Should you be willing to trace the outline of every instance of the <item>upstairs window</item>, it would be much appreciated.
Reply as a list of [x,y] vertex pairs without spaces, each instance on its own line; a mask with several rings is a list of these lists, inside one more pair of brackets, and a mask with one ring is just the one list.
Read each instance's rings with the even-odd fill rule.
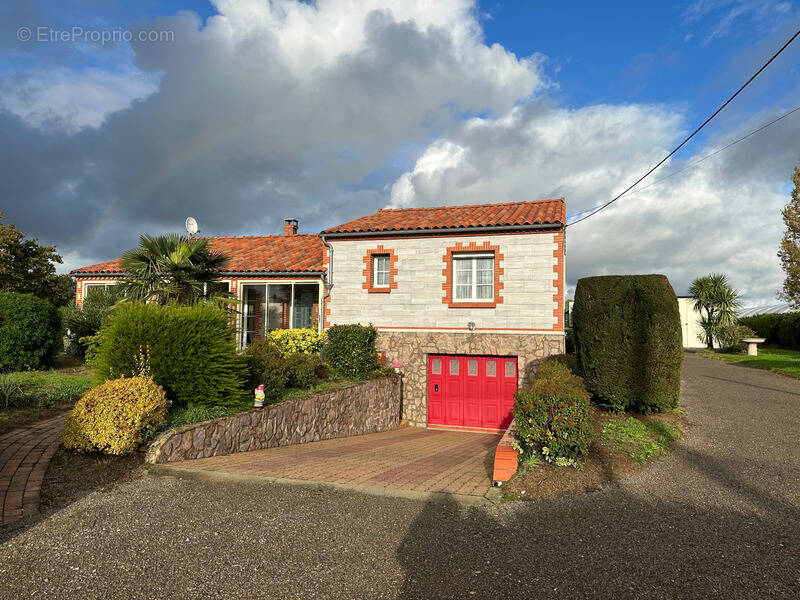
[[454,301],[494,302],[494,254],[484,253],[480,254],[453,254],[454,287]]
[[390,256],[387,254],[383,255],[372,255],[373,265],[373,287],[380,288],[388,288],[390,285]]

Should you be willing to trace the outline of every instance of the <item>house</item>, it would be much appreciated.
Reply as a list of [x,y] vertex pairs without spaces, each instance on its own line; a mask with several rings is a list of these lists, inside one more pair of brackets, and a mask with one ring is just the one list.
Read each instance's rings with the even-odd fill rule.
[[[694,308],[695,299],[691,296],[677,296],[681,325],[682,339],[684,348],[691,349],[706,348],[705,333],[700,324],[702,316],[700,312]],[[715,348],[719,348],[719,344],[715,339],[713,343]]]
[[[335,324],[355,323],[372,324],[379,330],[377,345],[391,363],[400,363],[403,374],[403,418],[413,425],[438,428],[497,431],[509,425],[514,391],[529,378],[539,359],[564,351],[564,301],[565,203],[563,199],[431,208],[385,209],[314,235],[299,235],[295,219],[284,221],[284,236],[212,237],[212,249],[226,253],[232,259],[219,279],[242,303],[236,332],[242,346],[270,329],[317,325],[321,331]],[[77,302],[95,285],[110,285],[124,276],[117,260],[72,271],[77,281]]]

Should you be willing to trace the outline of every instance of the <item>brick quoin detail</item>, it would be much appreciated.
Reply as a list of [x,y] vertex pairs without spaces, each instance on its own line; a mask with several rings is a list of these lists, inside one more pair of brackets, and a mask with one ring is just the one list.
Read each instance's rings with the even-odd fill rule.
[[[397,260],[397,256],[394,250],[385,248],[383,245],[379,245],[375,250],[368,250],[363,259],[364,265],[363,275],[365,276],[365,280],[362,284],[362,288],[369,293],[390,293],[392,289],[397,289],[396,275],[398,274],[398,269],[396,266]],[[373,280],[374,271],[373,266],[373,256],[388,255],[390,259],[389,287],[375,287]]]
[[[447,248],[443,258],[444,266],[442,273],[446,281],[441,285],[445,294],[442,298],[442,302],[452,308],[494,308],[503,302],[501,294],[503,287],[501,277],[504,272],[501,266],[504,255],[499,252],[500,246],[491,244],[487,240],[480,245],[473,241],[468,244],[463,244],[459,242],[454,246]],[[489,302],[461,302],[453,300],[453,254],[464,252],[494,252],[494,300]]]
[[564,232],[560,231],[554,235],[554,240],[556,247],[553,252],[555,262],[553,269],[556,275],[555,281],[556,293],[552,298],[556,304],[554,311],[554,316],[556,320],[553,327],[553,331],[564,331]]

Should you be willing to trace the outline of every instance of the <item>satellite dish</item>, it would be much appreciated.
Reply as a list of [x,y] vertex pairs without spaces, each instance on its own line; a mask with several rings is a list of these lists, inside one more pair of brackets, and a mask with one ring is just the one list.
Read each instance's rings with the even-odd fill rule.
[[198,225],[196,220],[192,217],[188,217],[185,222],[185,227],[187,232],[190,237],[194,235],[198,232]]

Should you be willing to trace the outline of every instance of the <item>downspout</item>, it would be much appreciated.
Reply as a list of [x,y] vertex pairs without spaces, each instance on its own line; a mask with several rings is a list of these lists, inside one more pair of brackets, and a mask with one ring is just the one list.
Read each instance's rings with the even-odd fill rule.
[[325,330],[325,311],[326,301],[329,299],[333,285],[333,246],[328,242],[323,234],[320,234],[320,238],[322,242],[328,250],[329,259],[327,272],[322,273],[322,279],[325,291],[321,301],[321,317],[322,329]]

